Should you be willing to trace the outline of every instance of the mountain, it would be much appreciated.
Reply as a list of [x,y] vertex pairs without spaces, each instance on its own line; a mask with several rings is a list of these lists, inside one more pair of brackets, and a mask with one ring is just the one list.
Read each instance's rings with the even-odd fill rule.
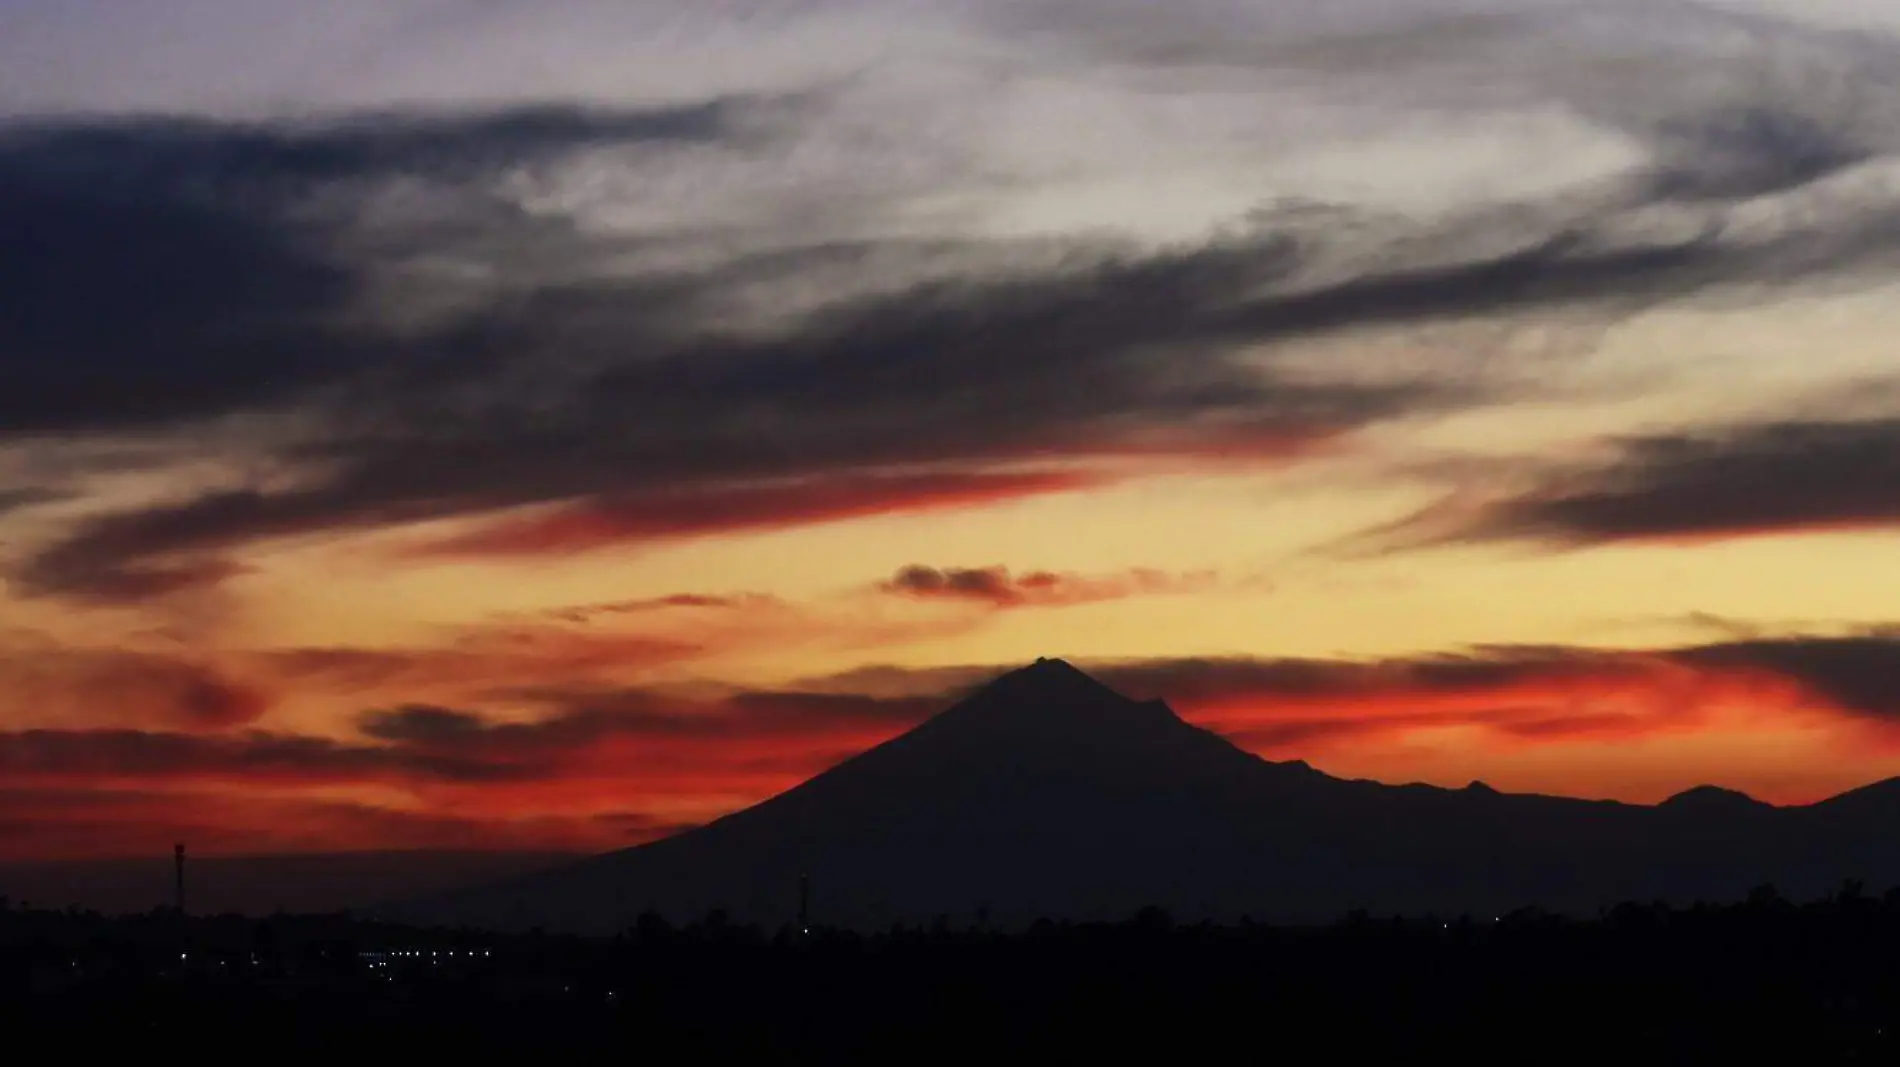
[[1744,793],[1719,787],[1706,785],[1696,787],[1674,795],[1663,801],[1661,807],[1673,810],[1719,812],[1739,812],[1772,807]]
[[1178,718],[1164,702],[1129,700],[1067,663],[1046,659],[998,678],[918,728],[768,801],[671,839],[455,893],[441,894],[389,908],[390,918],[496,927],[611,932],[651,910],[678,922],[722,908],[735,920],[781,926],[798,915],[801,879],[809,878],[813,920],[866,928],[946,919],[1014,927],[1044,916],[1068,919],[1121,918],[1152,904],[1183,918],[1327,921],[1350,911],[1497,914],[1526,905],[1586,913],[1621,900],[1733,899],[1770,880],[1791,895],[1823,893],[1850,876],[1880,886],[1900,878],[1900,788],[1874,787],[1808,808],[1776,808],[1726,790],[1698,788],[1655,807],[1500,793],[1480,783],[1458,790],[1341,780],[1298,762],[1268,762]]

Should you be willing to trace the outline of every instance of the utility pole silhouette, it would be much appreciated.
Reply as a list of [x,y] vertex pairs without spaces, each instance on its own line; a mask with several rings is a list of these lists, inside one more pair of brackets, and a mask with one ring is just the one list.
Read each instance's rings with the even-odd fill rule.
[[185,875],[186,849],[184,843],[177,843],[174,848],[175,870],[175,902],[178,913],[182,916],[186,911],[186,888]]
[[810,936],[810,918],[809,914],[810,892],[810,879],[808,874],[801,874],[800,879],[798,923],[800,936]]

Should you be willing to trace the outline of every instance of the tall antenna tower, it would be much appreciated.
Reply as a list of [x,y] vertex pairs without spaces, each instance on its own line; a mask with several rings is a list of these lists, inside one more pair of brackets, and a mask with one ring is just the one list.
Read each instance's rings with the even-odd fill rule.
[[185,875],[186,849],[184,843],[177,843],[174,848],[175,870],[175,904],[180,916],[186,912],[186,890]]

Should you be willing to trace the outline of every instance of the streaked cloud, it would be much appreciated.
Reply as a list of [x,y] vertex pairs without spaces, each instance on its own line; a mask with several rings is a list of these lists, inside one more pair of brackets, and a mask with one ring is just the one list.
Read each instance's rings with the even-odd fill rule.
[[[1663,92],[1637,101],[1583,62],[1493,72],[1529,100],[1566,103],[1650,147],[1629,173],[1526,203],[1462,205],[1428,226],[1346,203],[1316,227],[1266,194],[1224,234],[1158,250],[1081,231],[1040,243],[897,225],[906,206],[971,181],[959,171],[936,175],[937,187],[888,170],[888,136],[962,137],[961,129],[893,125],[854,82],[731,92],[630,108],[622,103],[258,119],[45,119],[11,129],[0,143],[0,170],[10,175],[5,227],[30,315],[0,326],[32,384],[32,404],[0,413],[0,432],[190,434],[217,458],[268,456],[264,474],[90,521],[25,563],[20,588],[122,601],[219,582],[241,571],[219,555],[267,541],[450,518],[497,518],[495,527],[446,540],[445,549],[511,554],[573,551],[666,533],[669,505],[714,513],[673,532],[706,533],[911,508],[916,494],[867,492],[839,507],[746,507],[747,495],[804,480],[1009,479],[998,465],[1220,454],[1282,460],[1388,420],[1509,398],[1456,362],[1385,381],[1345,362],[1319,380],[1261,357],[1261,348],[1333,332],[1594,307],[1607,314],[1676,297],[1875,271],[1893,260],[1895,204],[1872,172],[1900,134],[1900,101],[1871,70],[1882,43],[1682,10],[1658,19],[1627,76]],[[1311,87],[1357,84],[1349,49],[1459,11],[1424,10],[1400,22],[1376,4],[1306,26],[1204,4],[1193,17],[1236,32],[1194,37],[1207,52],[1138,50],[1113,61],[1128,70],[1240,64],[1259,93],[1290,71]],[[615,190],[716,188],[679,167],[705,166],[720,182],[784,174],[810,150],[820,165],[775,200],[776,221],[715,207],[702,225],[647,211]],[[1179,34],[1130,9],[1088,13],[1047,5],[1021,14],[1089,56],[1109,41]],[[1518,54],[1606,44],[1594,23],[1551,7],[1481,12]],[[1453,86],[1499,52],[1453,36],[1420,38],[1390,77]],[[1671,89],[1662,59],[1686,48],[1712,73],[1709,87]],[[1316,34],[1339,46],[1307,57],[1220,51]],[[978,5],[956,16],[958,42],[1014,16]],[[1735,55],[1709,54],[1685,26],[1734,35]],[[897,98],[933,109],[957,79]],[[1514,104],[1452,95],[1436,107],[1484,111]],[[838,122],[870,120],[875,138],[837,142]],[[222,444],[203,425],[240,416],[249,428]],[[130,235],[164,266],[110,251]],[[830,20],[871,9],[848,6],[782,14]],[[815,303],[796,281],[816,269],[829,283]],[[861,153],[867,170],[877,192],[846,180]],[[548,517],[498,518],[526,506],[553,508]],[[1189,91],[1120,85],[1126,95]]]
[[1808,421],[1759,424],[1611,441],[1608,461],[1598,465],[1531,467],[1499,481],[1525,483],[1523,489],[1496,498],[1473,492],[1452,498],[1365,539],[1368,545],[1394,547],[1488,541],[1524,541],[1561,548],[1637,543],[1690,545],[1745,538],[1891,529],[1900,524],[1900,501],[1892,490],[1900,476],[1900,420],[1873,419],[1858,421]]

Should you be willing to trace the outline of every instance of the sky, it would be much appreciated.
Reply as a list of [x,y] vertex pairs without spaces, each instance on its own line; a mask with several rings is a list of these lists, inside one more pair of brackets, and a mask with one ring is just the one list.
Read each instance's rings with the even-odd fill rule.
[[0,860],[160,854],[184,838],[201,854],[431,848],[604,850],[648,841],[768,797],[924,719],[986,676],[1044,655],[1065,657],[1270,759],[1302,759],[1340,776],[1653,802],[1704,782],[1802,804],[1900,772],[1900,105],[1900,15],[1887,0],[1176,0],[762,0],[685,5],[654,0],[165,0],[0,0]]

